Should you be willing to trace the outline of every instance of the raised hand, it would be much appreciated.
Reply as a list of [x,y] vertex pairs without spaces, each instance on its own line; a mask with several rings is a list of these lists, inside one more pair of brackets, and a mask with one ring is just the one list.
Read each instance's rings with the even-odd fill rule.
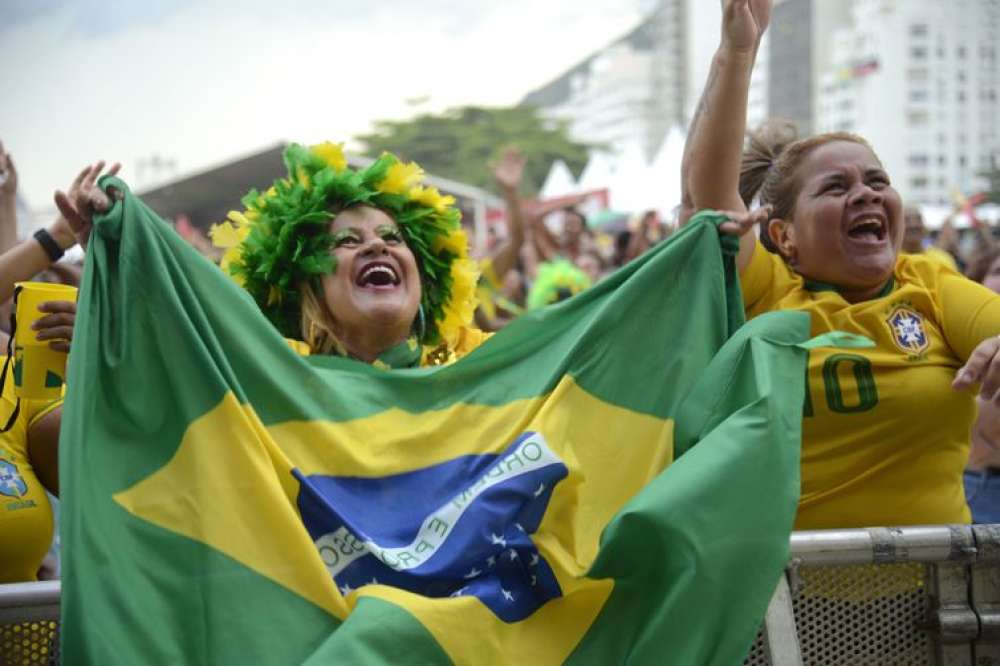
[[16,194],[18,182],[18,175],[13,162],[9,154],[4,149],[2,142],[0,142],[0,198],[13,200]]
[[977,383],[980,384],[979,399],[1000,404],[1000,337],[991,337],[980,343],[972,353],[963,367],[957,371],[952,387],[958,390],[963,390]]
[[518,190],[522,181],[526,159],[517,147],[511,146],[504,149],[499,161],[491,164],[490,167],[496,180],[501,187],[507,190]]
[[772,205],[768,205],[749,212],[731,211],[717,211],[728,217],[727,221],[721,223],[718,228],[720,232],[729,235],[742,236],[751,230],[755,225],[766,223],[770,218],[773,209]]
[[737,52],[751,52],[755,51],[770,21],[773,0],[722,0],[722,11],[723,15],[722,30],[722,45]]
[[[54,199],[62,217],[66,222],[82,247],[86,247],[92,226],[92,217],[95,212],[105,212],[110,208],[111,202],[106,193],[95,184],[104,169],[105,161],[100,161],[84,168],[70,186],[68,195],[60,190],[55,193]],[[116,175],[120,169],[120,163],[114,163],[108,171],[108,175]]]

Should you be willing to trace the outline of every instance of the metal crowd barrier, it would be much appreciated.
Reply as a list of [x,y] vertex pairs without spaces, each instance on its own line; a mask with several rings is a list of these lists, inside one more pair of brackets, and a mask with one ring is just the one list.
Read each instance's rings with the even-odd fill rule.
[[[776,588],[759,635],[745,661],[745,666],[1000,666],[1000,525],[954,525],[795,532],[791,539],[791,561]],[[0,585],[0,665],[32,666],[59,664],[58,626],[60,585],[56,582]]]
[[795,532],[791,540],[792,558],[775,591],[761,631],[744,664],[748,666],[854,666],[869,665],[1000,666],[1000,525],[952,525]]
[[56,581],[0,585],[0,666],[46,666],[60,664],[58,626],[60,608],[60,583]]

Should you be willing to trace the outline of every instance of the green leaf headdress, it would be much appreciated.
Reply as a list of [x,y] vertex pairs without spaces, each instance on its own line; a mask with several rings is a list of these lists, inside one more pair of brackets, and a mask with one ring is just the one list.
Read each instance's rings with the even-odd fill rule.
[[230,212],[225,222],[214,226],[210,234],[215,245],[227,249],[220,264],[256,301],[266,316],[285,337],[301,339],[301,297],[298,285],[309,282],[319,289],[320,277],[336,269],[330,224],[336,213],[354,205],[367,205],[383,210],[396,221],[417,261],[422,285],[421,303],[426,323],[423,344],[454,343],[462,327],[470,325],[476,305],[477,266],[468,256],[468,242],[453,198],[422,184],[423,172],[416,163],[404,163],[388,152],[362,170],[349,169],[340,144],[325,143],[310,147],[292,143],[283,154],[289,177],[277,180],[264,194],[252,189],[242,200],[244,212]]
[[556,302],[568,296],[576,295],[591,286],[591,280],[582,270],[572,263],[564,259],[559,259],[541,264],[538,269],[537,277],[527,297],[527,305],[529,309],[537,309]]

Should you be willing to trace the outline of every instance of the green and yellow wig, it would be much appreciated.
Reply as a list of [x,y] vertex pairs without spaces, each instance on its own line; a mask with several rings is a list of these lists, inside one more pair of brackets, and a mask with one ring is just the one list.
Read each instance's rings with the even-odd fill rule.
[[211,229],[213,244],[226,250],[220,266],[248,291],[268,318],[284,336],[301,340],[302,284],[310,284],[319,292],[321,276],[336,270],[330,223],[338,212],[362,204],[382,210],[395,220],[418,263],[422,289],[421,303],[425,325],[420,342],[427,345],[454,344],[462,327],[470,325],[476,305],[477,266],[468,256],[468,243],[454,199],[423,183],[423,171],[415,163],[404,163],[388,152],[363,169],[349,169],[341,144],[325,143],[309,147],[292,143],[283,154],[289,177],[277,180],[264,194],[252,189],[242,200],[245,210],[231,212],[225,221]]
[[537,276],[527,296],[527,305],[529,310],[535,310],[560,301],[583,291],[591,286],[591,281],[585,272],[566,259],[559,259],[544,263],[539,266]]

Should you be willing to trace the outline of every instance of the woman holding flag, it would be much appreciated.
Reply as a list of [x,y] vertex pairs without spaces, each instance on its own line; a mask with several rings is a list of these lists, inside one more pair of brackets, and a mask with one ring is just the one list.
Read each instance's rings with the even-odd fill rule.
[[[450,363],[478,346],[489,335],[471,327],[478,274],[475,262],[468,257],[468,243],[453,199],[422,183],[423,171],[415,164],[406,164],[387,153],[363,170],[350,169],[339,145],[327,143],[311,147],[292,144],[284,154],[290,177],[276,181],[266,192],[251,191],[243,200],[246,210],[232,213],[211,232],[216,245],[227,249],[220,266],[251,294],[269,320],[302,354],[339,354],[383,367],[407,367]],[[59,192],[55,201],[84,237],[89,231],[89,214],[75,211],[106,210],[110,202],[95,184],[98,170],[83,174],[75,203]]]
[[[985,429],[1000,431],[1000,297],[947,268],[920,257],[899,254],[904,230],[902,203],[877,155],[863,138],[847,133],[824,134],[782,146],[767,142],[767,132],[757,134],[749,152],[742,156],[750,76],[760,40],[769,22],[772,0],[724,0],[721,41],[688,139],[682,176],[687,210],[713,208],[732,212],[724,230],[741,236],[738,265],[748,319],[770,310],[791,309],[810,313],[813,335],[837,329],[873,339],[874,347],[852,351],[815,349],[810,355],[802,437],[801,497],[796,524],[797,529],[970,522],[961,480],[977,405],[991,415]],[[751,230],[761,222],[778,254],[767,252]],[[739,192],[755,190],[762,208],[748,214]],[[978,397],[966,390],[979,383]]]
[[[523,316],[470,353],[486,336],[470,327],[475,283],[457,213],[447,198],[420,183],[420,169],[386,154],[364,169],[350,170],[337,146],[290,147],[288,177],[244,199],[245,210],[215,229],[215,241],[229,248],[222,265],[245,291],[196,253],[116,178],[101,180],[101,187],[122,193],[113,206],[91,172],[82,179],[76,210],[64,210],[82,238],[93,228],[68,377],[79,389],[68,396],[61,427],[80,444],[63,449],[67,567],[63,592],[64,654],[81,663],[126,662],[287,663],[734,663],[745,655],[785,562],[795,502],[797,425],[808,336],[806,316],[779,312],[744,326],[731,268],[735,242],[721,252],[714,218],[692,226],[573,299]],[[157,618],[138,627],[122,617],[147,617],[153,607]]]

